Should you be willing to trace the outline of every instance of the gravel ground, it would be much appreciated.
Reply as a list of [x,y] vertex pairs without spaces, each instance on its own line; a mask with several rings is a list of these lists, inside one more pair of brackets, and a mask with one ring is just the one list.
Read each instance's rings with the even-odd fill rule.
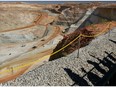
[[[116,41],[116,29],[112,29],[114,30],[111,30],[110,37],[107,36],[109,35],[108,33],[100,36],[96,38],[87,46],[80,49],[79,58],[77,58],[78,49],[69,55],[66,56],[56,60],[48,62],[40,67],[38,67],[35,69],[23,75],[22,75],[16,79],[11,81],[9,81],[5,83],[0,84],[0,85],[9,86],[28,86],[26,85],[35,86],[42,85],[46,86],[50,85],[57,86],[64,86],[71,85],[75,83],[77,84],[75,85],[94,85],[98,79],[103,77],[104,76],[104,72],[108,72],[109,68],[105,66],[101,63],[102,64],[98,64],[99,62],[98,58],[99,59],[103,60],[107,55],[107,53],[105,53],[105,51],[109,53],[114,52],[112,53],[116,54],[116,48],[115,43],[109,40],[110,39],[114,41]],[[116,64],[116,61],[114,61],[109,58],[109,60]],[[95,65],[98,65],[102,68],[97,69],[99,68],[97,66],[95,69]],[[88,72],[90,73],[88,75],[84,75]],[[93,70],[90,69],[94,68]],[[115,55],[114,58],[116,58]],[[69,76],[68,74],[69,72]],[[95,76],[95,80],[94,78]]]

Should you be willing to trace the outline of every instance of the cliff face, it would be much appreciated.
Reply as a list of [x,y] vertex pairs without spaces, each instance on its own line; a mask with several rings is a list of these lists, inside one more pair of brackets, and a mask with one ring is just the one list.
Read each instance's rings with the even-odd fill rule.
[[[83,27],[71,33],[68,31],[64,32],[66,28],[70,29],[71,25],[74,24],[78,23],[79,20],[85,16],[85,12],[86,14],[88,8],[91,8],[95,6],[101,6],[101,4],[99,3],[91,3],[83,4],[75,3],[77,4],[71,3],[61,4],[55,5],[57,4],[51,5],[40,5],[36,4],[16,3],[0,3],[0,82],[4,82],[13,79],[17,77],[25,72],[27,72],[49,60],[53,60],[53,59],[61,57],[71,53],[76,50],[89,44],[92,39],[94,39],[94,37],[86,37],[87,34],[87,36],[94,35],[95,35],[99,33],[104,29],[106,29],[104,32],[107,32],[106,26],[110,23],[108,22],[105,24],[98,24],[91,26],[91,25],[87,27]],[[68,44],[73,40],[81,34],[86,36],[85,37],[82,36],[78,39],[77,39],[71,44],[67,47],[56,54],[52,56],[51,55],[51,54],[67,45]],[[110,27],[114,27],[116,23],[112,22]],[[83,24],[85,25],[87,24],[82,22],[79,24]],[[6,72],[5,74],[2,72]],[[69,33],[68,35],[66,34]]]
[[[47,12],[44,10],[43,9],[48,6],[49,8],[49,5],[45,6],[46,5],[40,5],[21,3],[0,3],[0,82],[4,82],[15,78],[27,71],[28,73],[28,70],[32,69],[33,64],[29,65],[27,63],[37,60],[38,57],[39,59],[46,55],[51,55],[52,51],[56,45],[57,45],[58,41],[62,39],[60,26],[58,26],[50,25],[50,23],[54,21],[57,17],[58,16],[48,12]],[[48,57],[43,61],[48,61],[49,57],[49,56]],[[38,64],[42,64],[44,62],[42,61]],[[19,69],[17,67],[21,67],[22,65],[23,67]],[[15,65],[16,67],[17,69],[14,69]],[[28,66],[24,66],[23,65],[24,64]],[[54,43],[49,43],[52,42]]]
[[53,13],[58,14],[58,19],[53,23],[55,24],[69,27],[71,24],[75,24],[74,23],[79,21],[85,14],[87,10],[88,9],[94,7],[101,6],[104,4],[100,3],[63,3],[65,4],[52,5],[52,8],[44,8],[47,10]]
[[[94,39],[94,35],[97,36],[95,35],[103,32],[101,31],[107,32],[107,30],[106,26],[109,24],[110,24],[110,21],[115,21],[113,22],[112,22],[110,26],[110,30],[111,29],[114,27],[116,27],[116,19],[114,15],[116,10],[116,5],[114,4],[110,4],[112,5],[108,4],[108,6],[106,3],[105,5],[97,3],[98,4],[93,3],[89,5],[87,4],[77,4],[75,7],[75,4],[74,4],[68,9],[63,10],[62,12],[65,16],[65,21],[66,19],[68,20],[67,23],[69,26],[74,23],[75,23],[74,20],[75,18],[78,24],[78,18],[76,18],[73,14],[77,14],[75,15],[80,18],[84,16],[86,16],[85,13],[86,12],[88,8],[96,7],[96,8],[85,21],[84,20],[82,24],[83,25],[79,26],[83,28],[78,29],[72,33],[66,36],[64,36],[64,38],[57,46],[54,50],[54,52],[61,48],[65,46],[72,41],[77,37],[78,37],[80,33],[85,35],[89,36],[93,35],[93,37],[82,37],[78,40],[77,40],[73,43],[55,55],[53,57],[52,55],[50,60],[52,60],[56,58],[59,58],[63,56],[67,56],[66,55],[71,53],[77,49],[78,49],[87,45],[91,42],[92,39]],[[61,23],[62,24],[64,23],[63,18],[59,19]],[[76,12],[78,13],[73,13],[74,12],[74,9],[77,5],[77,8],[75,12]],[[70,13],[72,14],[72,16],[70,16]],[[71,20],[71,21],[68,19],[69,17]],[[72,10],[71,8],[73,7],[73,11]],[[81,14],[79,17],[78,14]],[[80,11],[80,12],[78,11],[79,9]],[[70,6],[69,3],[68,5]],[[87,27],[84,26],[89,26]],[[105,31],[103,30],[106,29]],[[71,11],[72,11],[72,13],[71,13]],[[64,16],[60,16],[62,17]],[[72,17],[72,19],[70,18]],[[78,44],[80,43],[80,45]],[[71,22],[72,21],[74,22]],[[80,42],[79,41],[80,39]]]
[[99,24],[92,25],[85,27],[81,29],[79,29],[72,33],[67,35],[68,36],[65,36],[63,40],[59,42],[59,43],[55,49],[54,48],[54,52],[60,49],[61,48],[62,48],[68,44],[76,38],[81,34],[82,34],[81,37],[76,40],[71,44],[61,51],[56,54],[52,56],[51,56],[50,60],[54,60],[54,59],[62,57],[67,55],[68,54],[72,53],[73,52],[78,49],[87,45],[89,45],[89,44],[92,40],[93,39],[98,36],[107,32],[111,29],[115,27],[116,27],[116,23],[115,21],[113,22],[107,22]]

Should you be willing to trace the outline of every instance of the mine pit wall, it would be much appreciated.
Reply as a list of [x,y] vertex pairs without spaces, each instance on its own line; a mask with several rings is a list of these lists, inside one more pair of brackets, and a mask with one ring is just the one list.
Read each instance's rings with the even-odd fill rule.
[[[104,22],[112,21],[116,21],[116,8],[106,8],[108,7],[104,8],[106,7],[100,7],[102,8],[99,7],[95,9],[89,16],[78,28],[79,30],[79,28],[83,28],[84,27],[92,24],[96,24]],[[86,15],[85,14],[85,16],[86,16]]]
[[[112,21],[116,21],[116,16],[115,18],[116,12],[116,8],[96,8],[94,9],[88,10],[88,12],[86,12],[85,16],[77,23],[75,24],[76,30],[77,33],[73,33],[76,31],[71,32],[74,34],[69,35],[71,34],[67,35],[71,38],[67,39],[69,38],[65,39],[63,39],[57,46],[54,50],[54,52],[63,47],[64,44],[64,46],[74,39],[74,36],[76,39],[76,34],[78,37],[78,31],[83,31],[82,29],[86,26],[93,24],[99,24],[105,22]],[[66,55],[73,52],[74,50],[70,52],[68,52],[70,49],[73,49],[73,46],[72,48],[70,47],[72,46],[68,47],[62,51],[60,52],[55,55],[51,56],[49,60],[51,61],[52,60],[60,58],[64,56],[64,53],[66,53]],[[88,45],[91,40],[95,38],[81,38],[81,39],[80,43],[84,43],[79,47],[83,47],[87,45]],[[76,48],[75,46],[75,49],[79,49],[78,47]],[[79,43],[77,42],[75,41],[75,43]],[[85,31],[88,32],[89,34],[89,31]]]

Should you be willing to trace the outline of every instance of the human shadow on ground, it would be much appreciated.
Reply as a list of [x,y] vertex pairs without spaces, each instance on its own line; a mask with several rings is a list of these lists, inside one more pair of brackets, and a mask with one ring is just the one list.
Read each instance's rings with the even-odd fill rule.
[[108,40],[116,44],[116,41],[115,41],[111,39]]
[[72,71],[72,70],[68,68],[64,68],[65,71],[74,82],[75,83],[71,86],[77,85],[84,86],[88,86],[88,84],[86,80],[85,80],[77,74],[73,72]]
[[109,69],[104,75],[102,78],[103,79],[101,79],[95,84],[98,85],[100,85],[98,86],[103,85],[114,86],[115,85],[116,87],[116,82],[115,84],[116,78],[113,77],[116,77],[116,56],[113,52],[109,53],[105,51],[105,53],[108,55],[102,60],[101,60],[97,58],[100,62],[100,63]]
[[[115,84],[116,78],[115,79],[116,75],[116,56],[113,52],[109,53],[105,51],[105,53],[108,55],[102,59],[104,60],[102,60],[98,58],[95,58],[100,62],[98,63],[94,62],[90,60],[86,61],[90,64],[93,65],[93,68],[88,71],[88,72],[83,68],[81,68],[81,70],[84,74],[85,75],[81,76],[73,72],[72,71],[72,70],[68,68],[64,68],[65,71],[74,82],[74,84],[72,84],[72,86],[77,85],[82,86],[86,86],[90,85],[88,83],[84,78],[86,76],[90,82],[91,83],[94,85],[99,86],[107,85],[108,86],[113,86],[115,85],[116,87],[116,82]],[[97,74],[93,72],[93,70],[98,72],[102,74],[104,76],[100,77],[100,76],[97,72]],[[107,67],[108,69],[109,70],[105,70],[103,67]],[[100,65],[100,64],[104,66],[102,67]]]

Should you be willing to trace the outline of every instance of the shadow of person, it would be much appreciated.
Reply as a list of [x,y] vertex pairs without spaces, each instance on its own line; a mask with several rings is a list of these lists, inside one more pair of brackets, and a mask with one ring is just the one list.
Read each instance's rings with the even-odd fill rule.
[[87,76],[89,80],[90,80],[93,85],[96,85],[97,81],[99,81],[101,78],[95,74],[91,72],[88,72]]
[[[101,86],[99,85],[116,85],[115,80],[116,82],[116,77],[115,79],[116,75],[115,77],[116,73],[116,65],[114,65],[114,66],[110,68],[108,72],[104,75],[102,79],[98,81],[96,85]],[[108,81],[108,84],[107,83]]]
[[105,66],[110,69],[114,64],[109,60],[106,58],[105,58],[102,60],[98,58],[97,59],[99,62],[100,60],[100,64],[101,63]]
[[116,44],[116,41],[110,39],[108,40]]
[[[107,85],[112,86],[116,86],[116,81],[115,83],[116,79],[116,72],[111,78],[109,81],[109,84]],[[116,68],[115,69],[116,71]]]
[[73,72],[71,72],[73,71],[67,68],[64,68],[64,70],[74,82],[75,83],[71,86],[77,85],[82,86],[89,86],[86,80],[83,79],[85,78],[80,77],[80,76]]
[[105,74],[107,72],[105,70],[100,67],[98,63],[90,61],[91,60],[87,60],[88,63],[93,65],[95,69],[97,69],[100,73]]
[[113,56],[112,55],[114,54],[116,56],[113,52],[109,53],[105,51],[106,55],[107,53],[107,57],[108,57],[114,61],[115,62],[116,62],[116,58]]
[[86,69],[82,68],[81,69],[83,73],[84,71],[85,75],[83,77],[87,76],[90,82],[94,85],[96,85],[97,81],[101,79],[100,77],[95,74],[91,72],[95,67],[93,69],[88,72],[84,70]]
[[[98,58],[95,58],[99,60],[99,61],[98,65],[96,62],[93,62],[89,60],[87,61],[88,63],[93,65],[95,67],[91,70],[96,69],[101,73],[103,74],[103,77],[101,78],[100,79],[97,75],[97,78],[95,74],[94,76],[90,71],[87,73],[88,78],[93,84],[94,85],[100,86],[101,85],[114,85],[116,84],[112,81],[109,80],[111,79],[115,79],[113,77],[116,72],[116,63],[115,65],[116,60],[114,56],[116,55],[112,53],[114,52],[109,53],[105,51],[105,53],[108,55],[102,59],[104,60],[102,60]],[[99,66],[99,64],[101,64],[105,66],[110,70],[106,71]]]

